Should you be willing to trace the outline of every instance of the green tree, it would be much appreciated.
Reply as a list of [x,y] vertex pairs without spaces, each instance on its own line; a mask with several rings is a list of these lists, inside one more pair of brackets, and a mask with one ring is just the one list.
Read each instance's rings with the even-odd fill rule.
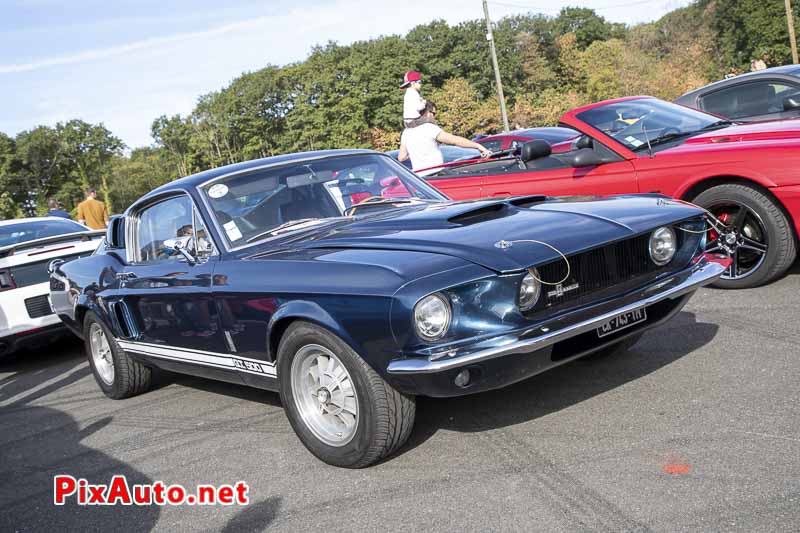
[[583,50],[596,41],[602,41],[614,38],[624,38],[626,31],[624,24],[610,23],[590,8],[564,7],[554,21],[554,29],[559,36],[571,33],[575,34],[578,47]]
[[124,147],[122,141],[101,124],[93,125],[78,119],[74,119],[64,123],[57,124],[55,130],[59,141],[61,157],[70,163],[74,174],[80,184],[81,188],[85,190],[91,186],[99,188],[110,212],[114,209],[109,193],[108,174],[110,170],[110,162],[115,155],[120,155]]
[[[785,13],[784,0],[701,0],[697,3],[700,9],[708,9],[711,13],[711,28],[715,32],[718,50],[721,57],[722,68],[728,71],[749,71],[751,61],[759,59],[764,60],[768,66],[780,65],[791,62],[791,51]],[[793,6],[795,19],[800,15],[800,3],[795,2]]]
[[192,145],[192,127],[190,122],[177,115],[170,117],[163,115],[154,120],[151,126],[151,134],[156,143],[173,154],[178,175],[187,176],[194,170]]
[[41,126],[20,133],[15,137],[16,151],[16,170],[13,175],[13,186],[10,190],[11,197],[20,204],[27,214],[32,215],[39,211],[45,210],[46,199],[56,194],[71,178],[71,163],[66,153],[65,147],[55,129],[45,126]]
[[175,155],[164,148],[145,147],[132,150],[130,157],[118,156],[113,159],[109,179],[110,196],[113,204],[117,208],[117,212],[121,212],[137,199],[148,192],[179,177],[176,168]]

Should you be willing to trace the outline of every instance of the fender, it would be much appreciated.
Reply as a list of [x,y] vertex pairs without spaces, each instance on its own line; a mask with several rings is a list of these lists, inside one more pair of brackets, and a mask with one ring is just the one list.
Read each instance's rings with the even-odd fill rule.
[[73,318],[70,320],[71,324],[61,316],[62,321],[69,326],[71,330],[83,340],[83,328],[84,318],[87,312],[92,311],[107,328],[113,333],[116,338],[120,337],[118,328],[116,322],[109,314],[105,306],[99,304],[96,299],[90,297],[84,293],[81,293],[76,300],[74,309]]
[[292,300],[279,307],[268,322],[267,341],[267,359],[272,362],[277,362],[277,349],[280,338],[286,327],[277,327],[283,322],[289,320],[305,320],[326,328],[336,335],[351,347],[358,354],[364,355],[363,347],[353,339],[351,335],[324,309],[315,302],[304,300]]
[[690,191],[705,181],[716,179],[734,178],[752,182],[766,189],[774,188],[778,185],[769,177],[748,167],[728,165],[715,165],[713,168],[701,169],[701,171],[686,178],[674,192],[672,196],[676,198],[683,198]]

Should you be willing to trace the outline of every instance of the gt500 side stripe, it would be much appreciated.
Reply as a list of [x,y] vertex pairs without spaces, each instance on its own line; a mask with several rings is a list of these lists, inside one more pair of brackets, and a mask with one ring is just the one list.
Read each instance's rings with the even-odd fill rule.
[[118,340],[118,343],[123,350],[148,356],[231,370],[266,376],[276,377],[276,371],[274,363],[225,354],[158,345],[153,344]]

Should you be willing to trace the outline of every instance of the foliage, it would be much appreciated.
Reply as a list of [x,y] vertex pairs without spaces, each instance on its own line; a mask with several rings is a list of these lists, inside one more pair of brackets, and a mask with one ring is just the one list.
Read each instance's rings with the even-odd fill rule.
[[[731,72],[738,72],[750,70],[751,61],[761,59],[770,67],[791,62],[791,51],[786,20],[785,4],[783,0],[698,0],[697,7],[711,10],[713,14],[709,18],[709,24],[715,35],[715,40],[720,58],[720,65],[723,70]],[[795,21],[800,15],[800,3],[794,1],[793,10]]]
[[[405,70],[419,70],[423,76],[422,96],[438,104],[437,121],[448,131],[463,136],[500,131],[501,122],[485,24],[481,18],[451,26],[440,19],[417,26],[403,36],[392,35],[346,45],[330,42],[317,45],[304,61],[283,66],[270,65],[241,75],[224,87],[200,96],[191,114],[158,117],[150,127],[155,144],[123,154],[124,144],[103,126],[74,120],[20,132],[13,138],[0,133],[0,214],[4,218],[45,212],[47,198],[56,197],[67,210],[74,210],[88,186],[97,187],[112,211],[119,212],[142,194],[175,178],[222,165],[289,152],[349,147],[397,148],[402,127],[402,94],[398,84]],[[727,73],[748,70],[752,60],[760,59],[771,65],[788,62],[790,56],[783,0],[699,0],[652,23],[629,27],[609,22],[588,8],[563,8],[556,17],[530,14],[507,17],[496,22],[493,31],[511,123],[515,128],[554,125],[565,110],[597,100],[633,94],[651,94],[668,100]]]

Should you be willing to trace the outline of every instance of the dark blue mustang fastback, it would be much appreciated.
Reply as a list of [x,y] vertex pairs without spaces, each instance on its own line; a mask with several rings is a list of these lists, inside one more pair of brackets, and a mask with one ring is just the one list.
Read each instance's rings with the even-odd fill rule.
[[583,355],[608,353],[631,346],[645,330],[668,320],[680,310],[695,289],[715,281],[725,269],[724,260],[704,254],[706,224],[700,209],[656,195],[564,199],[528,197],[453,203],[386,155],[368,151],[330,151],[282,156],[220,168],[175,181],[141,198],[111,224],[105,241],[92,257],[51,266],[51,301],[62,320],[86,341],[88,357],[99,386],[111,398],[122,398],[147,390],[154,367],[280,391],[289,419],[305,446],[327,463],[351,467],[367,466],[399,448],[413,426],[416,394],[440,397],[468,394],[505,386]]

